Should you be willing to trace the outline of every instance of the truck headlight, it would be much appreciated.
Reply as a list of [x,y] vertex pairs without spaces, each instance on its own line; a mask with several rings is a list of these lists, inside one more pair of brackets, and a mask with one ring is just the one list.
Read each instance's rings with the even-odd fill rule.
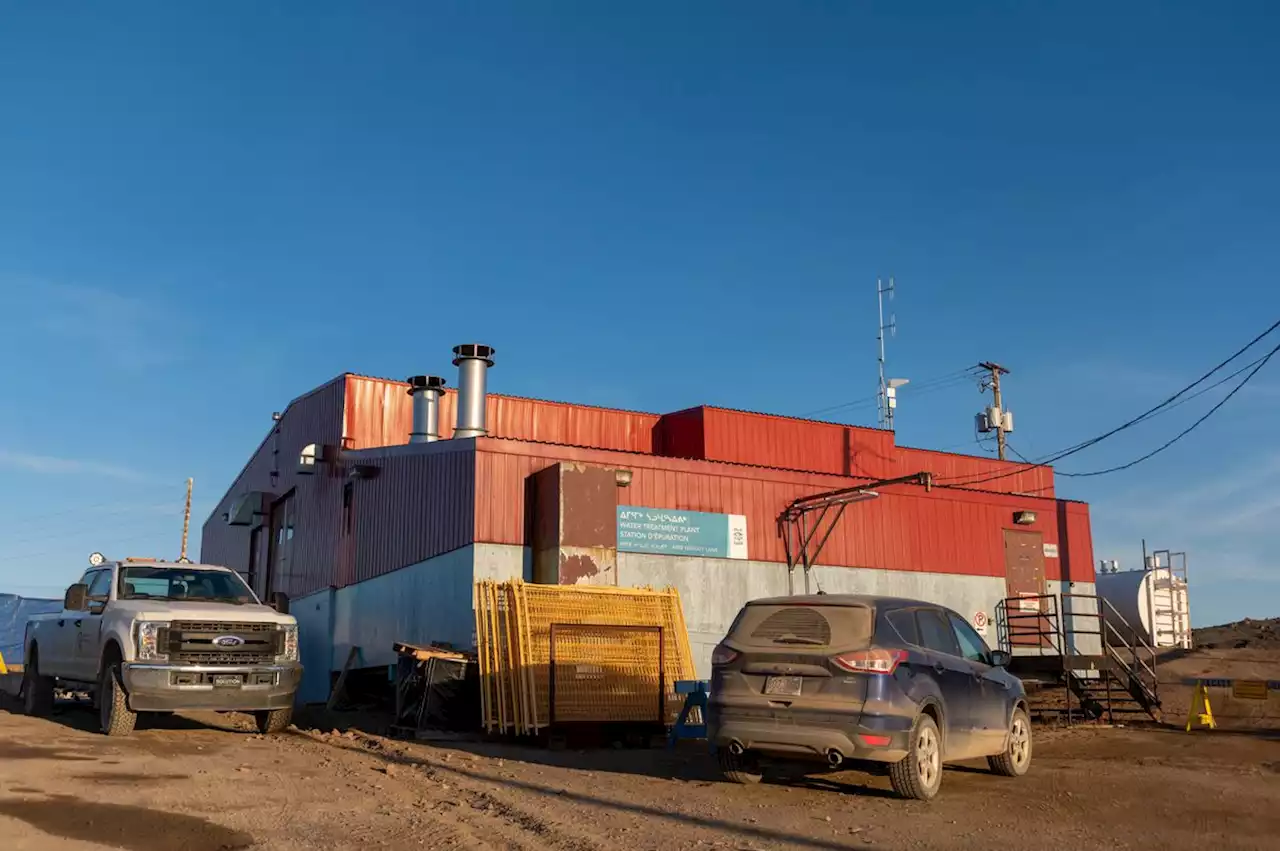
[[137,652],[136,657],[139,661],[152,660],[167,659],[167,647],[162,645],[162,634],[167,635],[169,623],[141,621],[136,624],[136,636]]
[[281,653],[280,659],[284,661],[299,661],[298,629],[296,625],[285,625],[281,627],[282,636]]

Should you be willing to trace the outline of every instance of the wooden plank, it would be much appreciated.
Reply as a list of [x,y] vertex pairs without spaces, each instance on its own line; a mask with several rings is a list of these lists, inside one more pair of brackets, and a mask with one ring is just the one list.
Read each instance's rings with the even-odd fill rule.
[[470,658],[467,654],[457,651],[436,647],[422,647],[405,643],[397,642],[392,645],[394,650],[398,655],[412,657],[424,662],[431,658],[439,658],[465,661]]
[[328,700],[327,705],[327,710],[334,710],[337,703],[344,690],[347,677],[360,655],[360,646],[352,646],[338,680],[333,689]]

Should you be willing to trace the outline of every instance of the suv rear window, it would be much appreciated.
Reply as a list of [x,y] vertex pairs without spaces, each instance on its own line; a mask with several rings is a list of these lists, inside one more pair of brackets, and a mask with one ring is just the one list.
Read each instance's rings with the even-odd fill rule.
[[748,605],[743,609],[728,636],[736,643],[744,646],[778,648],[783,647],[836,647],[854,649],[869,646],[873,630],[873,614],[871,609],[861,606],[825,605]]

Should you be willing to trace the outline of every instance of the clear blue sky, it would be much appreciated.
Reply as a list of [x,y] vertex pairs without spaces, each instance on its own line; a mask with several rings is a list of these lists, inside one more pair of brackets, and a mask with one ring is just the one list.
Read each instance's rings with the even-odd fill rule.
[[[0,346],[5,376],[0,422],[0,590],[58,595],[92,551],[175,556],[184,478],[197,478],[197,527],[287,400],[344,370],[391,376],[446,371],[449,346],[475,339],[500,349],[491,384],[498,391],[666,412],[702,402],[797,415],[875,393],[875,278],[897,275],[899,335],[890,342],[890,372],[923,381],[989,358],[1007,364],[1015,448],[1034,457],[1094,435],[1167,395],[1280,316],[1280,108],[1280,9],[1267,2],[1206,3],[915,3],[584,3],[248,3],[6,4],[0,12]],[[1190,551],[1197,622],[1280,614],[1280,358],[1215,418],[1162,456],[1121,475],[1061,482],[1061,494],[1092,502],[1096,554],[1138,567],[1140,543]],[[972,452],[976,387],[959,385],[901,398],[899,441]],[[1222,395],[1217,390],[1061,464],[1083,471],[1127,460],[1176,433]],[[836,411],[853,423],[874,423],[872,404]]]

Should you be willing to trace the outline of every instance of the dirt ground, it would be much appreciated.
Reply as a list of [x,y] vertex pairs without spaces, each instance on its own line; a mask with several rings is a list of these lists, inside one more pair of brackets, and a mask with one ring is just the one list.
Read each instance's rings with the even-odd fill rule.
[[110,740],[90,731],[94,716],[84,708],[66,708],[48,721],[0,711],[0,842],[6,851],[119,848],[135,851],[219,851],[223,849],[615,849],[794,849],[1143,848],[1273,849],[1280,822],[1280,741],[1271,734],[1122,729],[1039,730],[1033,772],[1019,780],[997,778],[980,766],[949,769],[940,798],[928,805],[891,797],[887,779],[850,772],[821,776],[780,776],[756,788],[721,783],[704,749],[552,751],[488,744],[403,743],[357,733],[300,731],[269,739],[250,733],[238,716],[196,715],[146,727],[127,740]]

